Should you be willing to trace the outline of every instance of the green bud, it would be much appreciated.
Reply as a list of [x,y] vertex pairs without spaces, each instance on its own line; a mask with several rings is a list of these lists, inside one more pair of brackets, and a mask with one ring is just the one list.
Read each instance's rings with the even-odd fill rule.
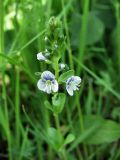
[[56,29],[59,25],[59,24],[58,20],[54,17],[51,17],[49,21],[49,27],[51,31],[52,29],[52,31]]

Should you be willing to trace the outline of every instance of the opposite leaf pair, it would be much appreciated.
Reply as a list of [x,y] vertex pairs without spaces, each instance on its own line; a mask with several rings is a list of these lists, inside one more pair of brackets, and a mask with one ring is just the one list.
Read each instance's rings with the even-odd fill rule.
[[[41,78],[38,82],[37,85],[38,89],[42,91],[47,93],[48,94],[55,92],[58,92],[59,88],[59,86],[58,82],[55,78],[54,74],[49,71],[45,71],[41,74]],[[76,90],[79,90],[80,85],[81,81],[81,78],[77,76],[73,76],[69,77],[66,81],[66,89],[69,95],[72,96],[73,96],[73,92]]]

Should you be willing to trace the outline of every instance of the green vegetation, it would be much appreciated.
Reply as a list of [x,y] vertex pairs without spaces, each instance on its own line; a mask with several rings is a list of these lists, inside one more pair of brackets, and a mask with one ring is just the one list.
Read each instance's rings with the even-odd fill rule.
[[[0,160],[54,160],[58,159],[63,160],[119,160],[120,158],[120,95],[120,0],[0,0]],[[36,84],[45,70],[49,70],[53,73],[61,86],[59,88],[59,93],[48,94],[39,90]],[[82,80],[79,91],[75,91],[72,97],[67,92],[64,84],[69,77],[74,75],[80,76]],[[51,50],[52,58],[45,63],[37,60],[37,54],[47,49]],[[65,64],[66,70],[60,71],[58,62]],[[59,49],[53,49],[56,38],[59,42]],[[56,23],[51,24],[50,17],[55,17]],[[50,43],[46,44],[45,40],[46,34],[50,39]],[[59,28],[55,29],[47,27],[54,24]],[[51,84],[51,80],[47,80],[48,85]]]

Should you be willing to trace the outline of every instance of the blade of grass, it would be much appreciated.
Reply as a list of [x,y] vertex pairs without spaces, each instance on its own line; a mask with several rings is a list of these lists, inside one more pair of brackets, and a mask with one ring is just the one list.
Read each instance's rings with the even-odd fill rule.
[[22,65],[24,64],[20,64],[18,60],[17,62],[14,58],[11,58],[11,57],[4,54],[1,54],[0,52],[0,56],[9,61],[9,63],[10,63],[17,66],[27,74],[31,79],[34,84],[36,84],[36,79],[35,78],[28,69],[24,66]]
[[78,146],[78,144],[83,143],[81,142],[85,142],[83,141],[90,136],[91,134],[92,136],[92,134],[96,129],[97,131],[97,129],[100,125],[102,123],[97,123],[97,124],[93,126],[89,129],[85,131],[78,137],[77,138],[73,143],[74,144],[71,144],[70,148],[67,150],[70,152]]
[[[2,74],[2,79],[3,83],[2,88],[2,93],[4,104],[5,115],[6,121],[6,128],[7,132],[6,130],[7,133],[6,133],[8,145],[8,148],[9,160],[12,160],[11,140],[11,136],[9,122],[8,110],[7,99],[6,87],[5,80],[5,69],[3,69]],[[3,0],[0,0],[0,53],[4,53],[4,9]],[[2,57],[0,59],[0,64],[2,64],[3,60],[1,59]]]
[[[84,130],[84,124],[82,111],[79,97],[79,96],[78,92],[75,97],[76,97],[76,104],[79,118],[80,126],[81,135],[83,133],[84,133],[85,128]],[[83,141],[84,154],[85,152],[85,157],[87,160],[88,154],[88,150],[86,145]]]
[[20,102],[19,98],[20,88],[20,73],[18,72],[20,72],[18,68],[16,66],[16,77],[15,90],[16,90],[15,93],[15,113],[16,127],[16,142],[19,149],[20,141],[20,127],[21,123],[20,116]]
[[116,14],[117,27],[116,31],[117,31],[116,37],[117,43],[117,53],[118,65],[119,73],[120,71],[120,35],[119,37],[120,33],[120,3],[118,2],[114,3],[116,4],[115,7],[116,11],[115,16]]
[[21,27],[16,36],[9,50],[9,53],[7,54],[11,55],[13,52],[17,43],[19,40],[19,38],[22,32],[23,28]]
[[120,100],[120,94],[116,92],[113,88],[109,87],[103,79],[99,78],[99,76],[98,76],[88,68],[84,65],[81,63],[80,62],[77,58],[73,57],[73,60],[83,69],[87,72],[93,77],[100,82],[101,85],[103,86],[110,92],[118,99]]
[[31,126],[32,126],[35,131],[36,132],[37,132],[40,137],[42,137],[43,140],[47,141],[47,136],[46,132],[42,126],[40,125],[39,124],[39,128],[35,126],[33,122],[30,118],[26,112],[24,107],[23,106],[23,111],[27,120]]
[[21,48],[19,51],[21,52],[23,50],[27,47],[37,39],[42,35],[45,33],[46,29],[42,31],[35,36],[22,47]]
[[[67,46],[69,61],[71,70],[72,68],[73,70],[73,63],[72,56],[72,52],[70,42],[70,38],[68,29],[67,18],[66,12],[65,11],[63,16],[64,20],[64,24],[66,33],[67,41],[67,45],[65,46]],[[63,10],[65,8],[65,4],[64,0],[61,0]],[[71,4],[72,6],[72,3]]]
[[68,11],[72,5],[72,4],[74,0],[69,0],[69,4],[68,2],[66,6],[65,5],[63,9],[57,17],[59,18],[57,19],[61,19],[64,15],[67,11],[68,13]]
[[[3,26],[4,22],[4,13],[3,0],[0,0],[0,52],[1,54],[4,50],[4,24]],[[0,65],[2,61],[2,60],[0,57]]]
[[20,155],[18,159],[18,160],[22,160],[23,158],[23,154],[26,147],[27,140],[28,132],[28,128],[27,126],[25,133],[24,131],[24,135],[21,147]]
[[[78,58],[81,64],[82,62],[83,64],[85,50],[86,44],[86,39],[87,25],[88,20],[89,6],[90,0],[87,0],[83,1],[84,3],[83,13],[82,18],[82,25],[80,34],[79,47],[79,54]],[[81,65],[79,68],[78,66],[77,73],[77,74],[80,73],[81,69]]]

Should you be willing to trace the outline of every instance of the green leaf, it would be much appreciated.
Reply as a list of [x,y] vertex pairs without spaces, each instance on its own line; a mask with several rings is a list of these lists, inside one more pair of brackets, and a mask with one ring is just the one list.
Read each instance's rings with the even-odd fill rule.
[[104,24],[106,28],[113,29],[115,26],[115,18],[112,12],[111,13],[111,8],[103,10],[99,9],[97,9],[93,12],[97,12],[95,14],[97,15]]
[[[97,16],[97,13],[93,12],[93,11],[89,13],[88,20],[86,35],[86,45],[92,45],[97,42],[101,39],[104,33],[105,28],[104,24],[101,19]],[[70,25],[71,39],[72,42],[71,42],[73,46],[78,47],[79,47],[78,44],[79,46],[81,33],[82,23],[82,15],[78,14],[73,14]]]
[[86,129],[88,129],[92,126],[95,125],[96,122],[102,121],[101,125],[85,140],[85,143],[90,144],[97,144],[110,143],[115,141],[119,139],[120,137],[120,125],[115,122],[111,120],[107,120],[102,118],[103,117],[93,116],[85,116],[85,122],[84,120],[85,125],[84,123]]
[[60,82],[66,82],[66,80],[70,77],[74,75],[74,71],[72,70],[70,70],[66,72],[62,74],[61,74],[58,80]]
[[63,139],[62,135],[57,131],[59,130],[54,129],[56,128],[51,127],[49,128],[48,129],[48,136],[50,143],[54,150],[55,149],[57,151],[62,147],[63,143]]
[[75,148],[81,143],[83,142],[87,144],[92,144],[96,145],[100,144],[109,143],[116,141],[120,138],[120,125],[115,122],[114,121],[105,119],[100,116],[95,115],[92,115],[88,116],[84,116],[84,132],[81,133],[80,126],[79,128],[80,124],[75,122],[74,126],[74,135],[76,132],[76,138],[74,142],[73,142],[68,150],[71,151]]
[[91,45],[97,42],[102,38],[104,31],[104,25],[100,19],[94,14],[96,13],[91,12],[89,15],[88,21],[88,25],[86,39],[86,43],[87,45]]
[[68,134],[68,135],[65,140],[64,143],[64,145],[66,145],[72,142],[73,140],[74,142],[75,136],[72,134]]
[[[79,145],[80,143],[85,142],[87,141],[84,141],[88,138],[90,138],[94,133],[94,132],[98,130],[101,125],[103,121],[104,120],[100,118],[102,117],[98,117],[99,120],[95,121],[94,119],[94,124],[90,125],[88,120],[86,120],[88,116],[83,117],[85,118],[84,123],[84,132],[81,132],[81,130],[79,126],[80,126],[79,120],[77,123],[76,121],[74,125],[73,123],[74,129],[74,134],[76,134],[76,138],[75,140],[71,145],[69,149],[69,151],[71,151]],[[88,125],[86,125],[87,123],[88,121]]]
[[52,98],[53,110],[53,112],[56,114],[60,113],[63,109],[65,104],[66,99],[66,95],[63,93],[57,93],[59,94],[55,94]]
[[113,109],[112,114],[112,116],[114,119],[118,119],[116,118],[120,119],[120,107],[117,107]]

